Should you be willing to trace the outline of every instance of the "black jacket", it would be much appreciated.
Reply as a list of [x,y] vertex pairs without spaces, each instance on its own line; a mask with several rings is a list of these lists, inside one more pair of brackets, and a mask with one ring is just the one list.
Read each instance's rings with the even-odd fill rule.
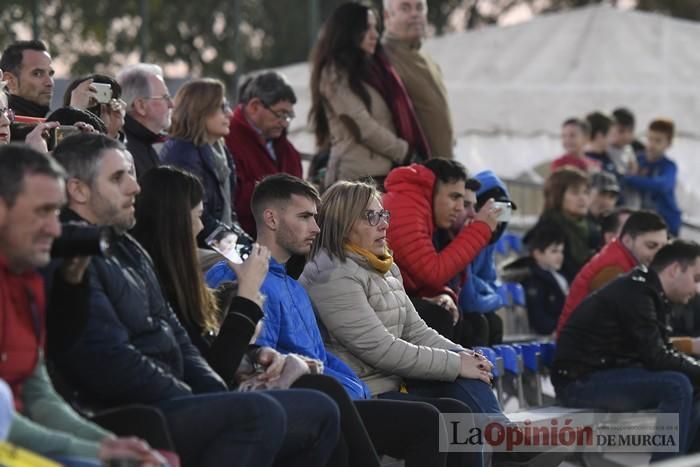
[[160,165],[160,160],[158,154],[153,147],[153,144],[158,142],[162,139],[158,134],[154,133],[127,114],[125,117],[125,122],[123,130],[126,137],[126,145],[133,157],[137,178],[140,182],[141,178],[147,171]]
[[[16,95],[8,94],[8,107],[14,111],[16,115],[37,118],[45,118],[50,111],[49,107],[38,104]],[[21,123],[13,123],[10,128],[11,134],[11,141],[19,143],[24,142],[25,139],[28,133],[33,129],[34,125],[32,125]]]
[[[93,407],[109,407],[134,403],[151,403],[193,394],[228,390],[223,381],[209,366],[192,343],[163,295],[150,258],[143,248],[130,236],[124,235],[113,242],[110,257],[93,257],[88,270],[89,303],[90,307],[85,330],[71,349],[54,357],[58,368],[71,386],[79,392],[82,400]],[[74,213],[67,217],[78,218]]]
[[590,372],[602,369],[633,367],[641,367],[655,371],[676,371],[685,374],[696,386],[700,386],[700,362],[688,355],[677,352],[669,343],[670,328],[666,325],[670,315],[671,305],[664,293],[657,274],[640,267],[622,276],[590,295],[579,305],[562,330],[558,339],[554,359],[554,373],[552,379],[555,386],[583,377]]
[[526,304],[530,328],[538,334],[549,335],[554,331],[566,299],[566,295],[552,273],[539,267],[532,257],[527,256],[519,259],[504,267],[504,281],[507,276],[512,276],[512,280],[520,282],[526,294]]

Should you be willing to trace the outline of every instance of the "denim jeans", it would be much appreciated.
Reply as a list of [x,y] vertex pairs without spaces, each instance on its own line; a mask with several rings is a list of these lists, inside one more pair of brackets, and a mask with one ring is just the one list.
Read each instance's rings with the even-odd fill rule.
[[432,397],[439,397],[456,399],[467,405],[473,413],[501,415],[502,411],[493,391],[489,385],[480,380],[463,378],[458,378],[453,382],[446,382],[419,380],[411,380],[407,381],[407,385],[409,393]]
[[0,440],[5,440],[9,432],[14,414],[13,396],[10,388],[4,380],[0,379]]
[[[555,386],[557,398],[566,407],[590,408],[618,412],[634,412],[640,410],[655,410],[660,413],[677,413],[679,417],[680,438],[679,443],[679,454],[685,454],[695,438],[700,420],[700,409],[694,402],[693,387],[688,377],[679,372],[669,371],[653,371],[641,368],[621,368],[593,372],[581,379],[565,384],[560,383]],[[677,455],[676,453],[653,453],[652,461]]]
[[165,417],[183,467],[234,466],[270,466],[279,461],[280,465],[298,466],[324,466],[338,439],[338,407],[326,396],[315,391],[303,390],[287,390],[283,391],[265,391],[244,393],[232,392],[211,393],[168,400],[158,404]]

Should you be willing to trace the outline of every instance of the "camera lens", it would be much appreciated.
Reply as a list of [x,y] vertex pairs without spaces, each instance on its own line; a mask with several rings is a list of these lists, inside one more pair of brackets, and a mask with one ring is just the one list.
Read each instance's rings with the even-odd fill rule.
[[102,227],[87,225],[82,223],[71,222],[62,224],[62,231],[61,236],[56,239],[52,245],[51,256],[55,258],[63,258],[81,256],[94,256],[107,255],[112,241],[115,235],[113,230],[109,227]]

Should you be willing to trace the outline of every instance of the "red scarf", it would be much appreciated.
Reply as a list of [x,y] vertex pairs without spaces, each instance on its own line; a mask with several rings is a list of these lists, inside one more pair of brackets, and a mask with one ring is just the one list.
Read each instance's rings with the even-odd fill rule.
[[[365,74],[364,80],[381,94],[391,112],[398,136],[406,141],[419,158],[426,160],[431,157],[430,150],[423,132],[418,121],[411,101],[399,76],[380,47],[371,58]],[[421,160],[407,161],[408,162],[422,162]]]

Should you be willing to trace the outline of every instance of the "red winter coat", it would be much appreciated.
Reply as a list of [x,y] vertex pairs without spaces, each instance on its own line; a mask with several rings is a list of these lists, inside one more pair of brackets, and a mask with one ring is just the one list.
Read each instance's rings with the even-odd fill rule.
[[10,271],[5,258],[0,255],[0,378],[4,379],[12,389],[16,410],[22,411],[22,387],[25,380],[32,375],[39,360],[40,350],[43,346],[45,333],[44,329],[45,303],[43,280],[41,276],[35,271],[22,274],[16,274]]
[[487,223],[476,221],[466,227],[443,249],[438,252],[433,243],[434,226],[432,209],[433,189],[435,182],[435,174],[423,165],[414,164],[409,166],[396,168],[389,173],[385,182],[386,193],[383,197],[384,208],[391,212],[391,220],[388,230],[388,243],[393,252],[393,256],[401,271],[406,291],[410,296],[431,297],[443,293],[449,281],[464,271],[467,266],[489,242],[492,232]]
[[588,262],[584,266],[576,276],[572,284],[563,309],[558,321],[556,330],[557,336],[571,315],[578,306],[589,294],[602,287],[617,277],[633,269],[638,263],[636,259],[632,254],[618,239],[614,239],[611,243],[607,245]]
[[250,234],[255,236],[256,229],[250,206],[251,199],[255,184],[268,175],[283,172],[302,178],[302,169],[300,155],[284,134],[274,140],[273,145],[277,160],[273,160],[267,150],[266,143],[258,131],[249,123],[244,114],[243,107],[239,105],[235,110],[230,122],[230,133],[225,137],[226,144],[234,159],[236,167],[237,183],[235,198],[235,209],[241,226]]

